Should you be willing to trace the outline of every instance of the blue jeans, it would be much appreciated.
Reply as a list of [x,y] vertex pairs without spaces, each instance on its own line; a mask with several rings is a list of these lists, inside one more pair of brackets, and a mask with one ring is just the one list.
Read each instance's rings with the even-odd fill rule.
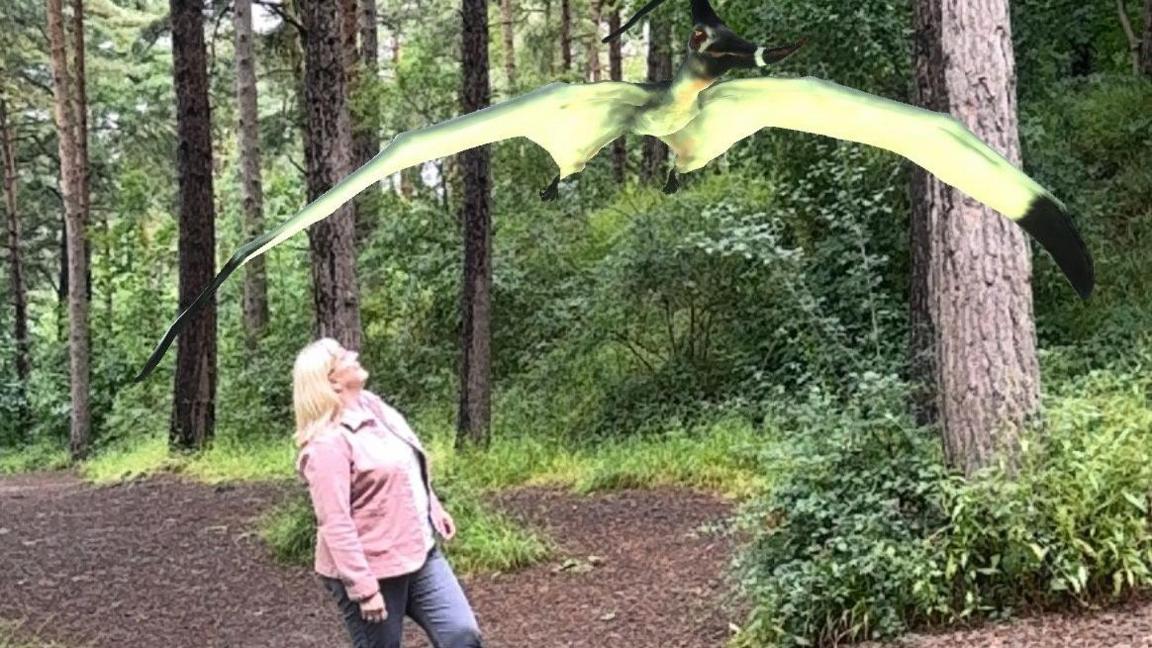
[[360,604],[349,599],[344,585],[339,579],[320,577],[328,590],[334,595],[355,648],[400,648],[404,617],[409,616],[424,629],[435,648],[482,648],[481,636],[473,613],[461,587],[444,556],[434,546],[424,565],[414,573],[379,580],[381,594],[384,600],[387,617],[383,622],[368,622],[361,617]]

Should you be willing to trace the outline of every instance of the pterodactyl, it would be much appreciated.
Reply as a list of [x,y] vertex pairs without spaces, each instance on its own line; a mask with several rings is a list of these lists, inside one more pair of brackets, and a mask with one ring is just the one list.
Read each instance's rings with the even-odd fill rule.
[[[1086,300],[1095,285],[1092,259],[1061,201],[984,143],[952,116],[885,99],[820,79],[765,77],[718,81],[729,70],[763,68],[795,52],[804,42],[778,47],[759,47],[735,34],[715,13],[707,0],[692,0],[693,27],[684,60],[672,81],[640,84],[612,81],[583,84],[551,83],[525,95],[431,126],[398,134],[372,159],[279,226],[238,248],[214,279],[170,326],[135,380],[147,378],[193,314],[237,268],[310,225],[328,216],[364,189],[405,168],[501,140],[524,136],[547,150],[560,171],[539,196],[545,201],[557,198],[559,180],[580,172],[604,146],[626,133],[655,136],[668,144],[676,159],[663,191],[670,194],[678,189],[677,173],[696,171],[741,140],[763,128],[774,127],[809,132],[883,148],[907,158],[943,181],[1004,215],[1025,230],[1049,252],[1079,295]],[[652,0],[606,41],[616,36],[664,0]]]

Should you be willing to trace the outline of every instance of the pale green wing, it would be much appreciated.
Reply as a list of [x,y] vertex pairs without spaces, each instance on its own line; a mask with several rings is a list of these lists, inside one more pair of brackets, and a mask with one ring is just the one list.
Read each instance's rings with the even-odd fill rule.
[[560,168],[561,178],[578,172],[602,147],[622,134],[635,114],[649,99],[649,92],[633,84],[612,82],[572,85],[557,82],[508,101],[428,127],[400,134],[381,150],[379,154],[273,230],[241,246],[231,257],[212,281],[169,327],[135,380],[140,381],[151,373],[181,330],[230,275],[254,257],[260,255],[314,223],[325,218],[366,188],[403,169],[479,146],[506,139],[525,137],[545,148]]
[[787,79],[766,77],[718,83],[700,94],[701,112],[685,129],[666,138],[678,155],[677,166],[682,172],[697,169],[730,148],[732,144],[767,126],[814,133],[886,149],[911,160],[944,182],[1005,215],[1034,237],[1053,257],[1077,292],[1086,299],[1095,285],[1092,258],[1071,221],[1062,202],[987,145],[952,116],[915,107],[814,78]]

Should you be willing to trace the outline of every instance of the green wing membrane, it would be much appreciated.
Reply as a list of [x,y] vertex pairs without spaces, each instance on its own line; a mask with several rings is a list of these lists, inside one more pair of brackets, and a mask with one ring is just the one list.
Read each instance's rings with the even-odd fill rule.
[[581,84],[553,83],[511,100],[425,128],[406,132],[397,136],[372,159],[279,226],[243,245],[232,255],[210,284],[178,316],[164,334],[135,380],[140,382],[154,370],[171,344],[195,314],[203,307],[230,275],[249,261],[311,225],[327,217],[366,188],[403,169],[489,143],[516,137],[527,137],[547,150],[559,167],[562,177],[582,170],[584,163],[609,142],[622,134],[631,117],[649,98],[648,92],[634,85],[620,82]]
[[689,126],[669,139],[675,148],[691,151],[689,159],[677,161],[681,171],[693,171],[727,150],[732,144],[767,126],[815,133],[890,150],[914,162],[943,181],[1006,216],[1034,237],[1051,255],[1080,296],[1087,299],[1094,287],[1093,261],[1062,202],[978,138],[960,122],[948,114],[926,110],[815,78],[783,79],[766,77],[718,83],[701,94],[701,113]]

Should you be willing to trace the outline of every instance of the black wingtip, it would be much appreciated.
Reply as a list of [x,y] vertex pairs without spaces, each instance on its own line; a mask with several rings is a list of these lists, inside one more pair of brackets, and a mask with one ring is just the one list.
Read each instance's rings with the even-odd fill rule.
[[1095,276],[1093,260],[1086,246],[1067,213],[1062,206],[1049,196],[1042,195],[1033,200],[1024,216],[1016,221],[1019,225],[1040,243],[1051,255],[1082,299],[1088,299],[1092,293],[1095,285]]

